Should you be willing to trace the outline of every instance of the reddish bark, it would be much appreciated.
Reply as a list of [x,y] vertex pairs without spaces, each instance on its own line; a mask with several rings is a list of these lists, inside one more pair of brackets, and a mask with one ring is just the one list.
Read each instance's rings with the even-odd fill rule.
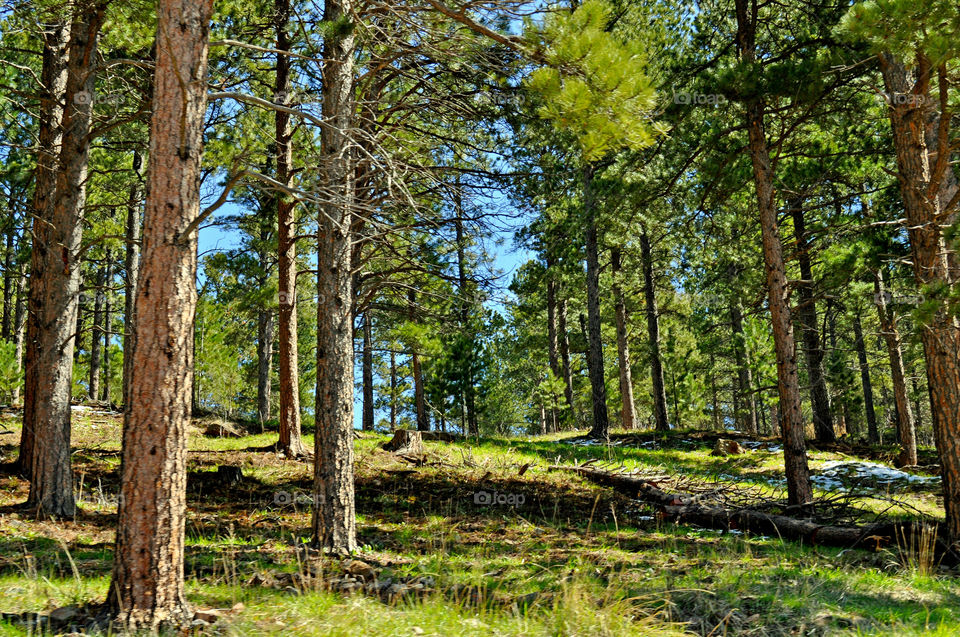
[[144,222],[143,252],[136,303],[137,329],[129,399],[125,414],[117,538],[113,572],[107,603],[119,622],[128,627],[154,631],[162,626],[183,624],[190,618],[184,593],[184,527],[186,515],[186,486],[187,432],[191,410],[197,251],[196,231],[184,234],[198,218],[203,134],[207,90],[206,83],[208,39],[213,0],[159,0],[158,9],[157,49]]

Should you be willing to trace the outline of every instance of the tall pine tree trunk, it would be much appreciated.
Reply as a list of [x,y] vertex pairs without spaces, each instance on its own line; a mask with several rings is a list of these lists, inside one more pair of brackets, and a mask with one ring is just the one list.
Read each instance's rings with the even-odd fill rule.
[[[301,433],[298,345],[298,322],[296,284],[297,280],[296,226],[296,203],[287,193],[278,193],[277,205],[278,217],[278,322],[279,434],[278,449],[288,457],[301,457],[306,455]],[[289,113],[275,110],[276,161],[277,181],[287,187],[293,187],[293,163],[292,132]],[[290,57],[278,53],[275,83],[275,100],[282,105],[288,105],[290,101]],[[290,0],[276,0],[275,9],[277,50],[288,51],[291,44],[287,31],[291,13]]]
[[106,255],[106,265],[105,286],[103,290],[104,299],[103,322],[104,329],[103,336],[103,379],[100,391],[100,401],[110,404],[111,380],[110,346],[112,331],[113,309],[111,303],[111,297],[110,293],[113,279],[113,264],[111,251],[107,250]]
[[621,275],[621,250],[618,246],[611,249],[611,269],[614,281],[613,292],[615,306],[616,326],[618,348],[619,376],[622,408],[621,412],[622,424],[625,429],[631,430],[636,428],[636,418],[631,366],[630,352],[628,338],[628,318],[623,288],[619,279]]
[[734,355],[737,369],[737,377],[738,391],[736,395],[738,399],[738,421],[742,423],[744,430],[748,435],[755,436],[757,432],[757,415],[756,395],[753,389],[752,371],[746,346],[746,339],[743,327],[743,317],[739,301],[730,304],[731,327],[733,338]]
[[[789,504],[805,506],[812,502],[813,496],[807,461],[791,310],[773,186],[774,178],[764,124],[764,103],[754,96],[746,102],[745,122],[748,133],[748,151],[752,164],[757,195],[767,284],[776,358],[781,417],[780,422],[784,447],[785,469]],[[742,61],[752,65],[756,60],[755,40],[756,30],[755,16],[750,13],[751,4],[746,0],[736,0],[737,43]]]
[[353,73],[355,40],[352,28],[348,26],[353,17],[352,0],[326,0],[323,19],[329,24],[342,23],[325,38],[322,101],[323,115],[327,124],[321,132],[323,176],[332,201],[322,206],[318,231],[318,296],[316,423],[315,450],[313,537],[315,543],[334,553],[349,553],[356,549],[356,531],[353,456],[353,334],[351,236],[354,195],[351,130],[354,126]]
[[573,427],[577,420],[574,410],[573,385],[573,376],[570,352],[569,335],[567,327],[567,302],[566,298],[561,298],[557,305],[557,322],[561,369],[564,385],[564,395],[568,408],[567,421]]
[[[887,93],[893,96],[909,95],[916,99],[892,100],[888,108],[897,160],[900,189],[907,221],[915,279],[924,293],[940,290],[953,291],[960,268],[957,256],[949,246],[945,231],[957,222],[958,180],[951,162],[952,149],[950,140],[951,112],[940,112],[948,106],[948,81],[946,64],[934,68],[924,53],[918,53],[911,78],[902,63],[889,54],[880,55],[880,65]],[[933,316],[920,327],[928,378],[934,435],[941,462],[946,523],[951,539],[960,542],[960,323],[945,298],[937,298],[942,303]],[[932,95],[931,80],[935,75],[938,80],[939,100]]]
[[658,431],[668,431],[670,427],[667,409],[667,402],[660,344],[659,318],[656,300],[655,282],[653,274],[653,260],[651,247],[648,235],[645,230],[640,236],[641,256],[644,284],[645,308],[647,323],[648,340],[654,409],[655,427]]
[[475,406],[475,388],[473,375],[475,335],[470,324],[470,310],[472,303],[468,282],[466,258],[466,242],[463,225],[463,214],[459,191],[455,194],[456,202],[456,211],[455,226],[457,249],[458,285],[460,324],[466,338],[469,338],[470,346],[468,359],[460,362],[464,371],[463,376],[463,399],[466,427],[471,436],[478,436],[479,432]]
[[128,395],[132,370],[136,328],[136,297],[139,274],[141,247],[141,235],[142,161],[139,151],[134,152],[132,167],[136,181],[131,187],[127,207],[127,215],[125,231],[125,274],[124,285],[125,303],[124,307],[123,362],[122,396],[124,405],[128,405]]
[[80,279],[80,250],[85,202],[98,34],[103,20],[105,8],[100,2],[80,2],[74,6],[75,13],[70,35],[59,166],[51,215],[35,229],[31,279],[30,309],[36,320],[36,338],[27,354],[27,368],[33,368],[32,415],[24,419],[36,430],[30,475],[31,483],[28,506],[49,515],[70,516],[76,513],[70,459],[72,373]]
[[897,325],[897,316],[893,308],[888,306],[886,291],[884,287],[882,271],[877,271],[875,275],[875,297],[881,329],[887,348],[891,370],[891,377],[898,418],[898,429],[901,452],[898,458],[898,466],[917,465],[917,452],[915,426],[913,412],[909,399],[899,331]]
[[854,315],[853,325],[855,338],[855,348],[857,352],[864,398],[864,403],[868,432],[868,439],[873,444],[879,444],[880,438],[875,411],[873,393],[868,360],[863,334],[860,314],[857,311]]
[[20,473],[29,479],[32,466],[36,433],[36,409],[38,388],[46,372],[38,368],[42,352],[40,348],[43,302],[43,292],[39,284],[48,261],[54,258],[49,247],[50,221],[53,215],[53,206],[62,137],[63,100],[66,91],[67,73],[66,59],[69,27],[61,21],[45,25],[41,75],[43,85],[40,101],[32,209],[33,221],[33,237],[30,268],[31,274],[28,292],[25,344],[26,353],[23,422],[17,468]]
[[14,270],[16,227],[16,205],[15,188],[11,182],[8,204],[8,216],[6,221],[3,278],[3,294],[2,327],[0,331],[0,337],[5,341],[10,341],[12,336],[14,306],[15,308]]
[[[411,354],[411,360],[414,391],[414,401],[415,405],[417,429],[420,431],[430,431],[430,420],[427,412],[426,405],[424,381],[419,353],[414,343]],[[408,291],[409,313],[411,320],[414,316],[416,303],[416,292],[413,290]]]
[[802,339],[810,385],[810,391],[816,437],[819,442],[831,443],[837,441],[832,419],[830,398],[823,367],[824,351],[821,343],[813,284],[812,261],[810,255],[810,245],[807,239],[802,198],[794,198],[788,201],[787,207],[792,216],[801,281],[797,286],[798,300],[796,311],[798,322],[802,331]]
[[[557,283],[555,279],[554,266],[548,256],[546,264],[546,287],[548,346],[548,362],[554,378],[563,378],[560,364],[557,315]],[[559,430],[559,424],[561,420],[561,413],[555,396],[550,419],[553,430]]]
[[593,410],[593,424],[589,434],[593,438],[607,438],[609,434],[609,427],[602,337],[599,280],[600,269],[596,204],[594,200],[593,185],[594,167],[588,163],[583,167],[583,187],[586,259],[586,276],[588,323],[587,327],[588,353],[587,357]]
[[261,430],[271,415],[271,386],[273,351],[274,333],[273,312],[268,309],[260,309],[257,314],[257,416]]
[[362,407],[362,429],[366,431],[372,431],[374,427],[374,409],[372,331],[369,310],[364,313],[363,322],[362,381],[363,400]]
[[103,322],[105,293],[106,267],[102,265],[97,272],[96,283],[94,291],[94,303],[93,322],[91,328],[91,340],[88,382],[88,400],[95,401],[99,398],[102,357],[101,345],[104,333],[104,326]]
[[213,0],[159,0],[156,52],[142,258],[136,304],[137,330],[129,398],[125,411],[121,481],[115,559],[107,603],[112,615],[129,628],[155,631],[162,626],[183,626],[190,618],[184,593],[184,528],[186,516],[187,428],[191,414],[194,325],[196,310],[197,236],[191,229],[200,215],[199,194],[207,88],[207,52]]
[[397,377],[396,354],[391,348],[390,355],[390,401],[389,410],[390,430],[393,431],[396,429],[397,403]]
[[[16,287],[17,297],[14,323],[15,367],[18,374],[22,371],[26,326],[26,301],[27,281],[24,267],[20,264]],[[11,399],[13,405],[19,405],[21,394],[21,384],[16,384],[13,389]]]

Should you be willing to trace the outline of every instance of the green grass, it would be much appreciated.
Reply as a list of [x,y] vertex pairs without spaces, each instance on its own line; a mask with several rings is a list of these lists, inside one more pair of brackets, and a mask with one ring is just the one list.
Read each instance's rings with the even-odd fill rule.
[[[955,572],[927,571],[895,550],[877,553],[808,547],[778,540],[658,523],[648,506],[548,466],[599,459],[634,470],[732,486],[774,497],[781,471],[779,454],[761,451],[725,458],[709,456],[709,443],[688,442],[691,432],[672,433],[661,451],[625,446],[578,446],[561,442],[574,434],[455,443],[427,442],[430,464],[416,468],[379,449],[386,436],[366,434],[356,445],[359,556],[380,568],[379,578],[432,577],[433,588],[421,597],[390,603],[369,595],[332,593],[314,580],[305,586],[270,585],[268,580],[314,568],[331,577],[343,572],[339,561],[306,555],[300,542],[309,537],[310,510],[306,504],[275,505],[275,492],[309,493],[311,469],[307,463],[284,460],[264,449],[276,439],[269,433],[231,439],[191,438],[186,570],[188,599],[199,608],[244,606],[217,626],[225,634],[368,635],[633,635],[686,633],[704,635],[884,634],[960,634],[960,583]],[[103,600],[111,566],[118,459],[114,436],[119,423],[79,419],[74,459],[84,483],[81,516],[61,523],[30,521],[13,507],[26,498],[26,484],[10,475],[0,479],[0,611],[22,613]],[[904,505],[887,511],[901,517],[939,514],[935,493],[925,490],[900,495]],[[478,489],[525,496],[520,507],[477,505],[472,496]],[[217,465],[242,466],[245,484],[225,489],[214,480]],[[10,617],[0,622],[0,634],[29,634]],[[837,453],[812,452],[811,466],[845,458]],[[871,498],[857,502],[865,511],[887,509],[891,503]],[[12,455],[17,433],[0,438],[6,456]]]

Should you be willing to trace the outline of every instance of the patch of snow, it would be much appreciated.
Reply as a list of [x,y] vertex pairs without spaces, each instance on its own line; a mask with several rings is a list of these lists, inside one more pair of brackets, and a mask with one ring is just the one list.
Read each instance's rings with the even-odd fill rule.
[[827,490],[846,491],[849,486],[847,482],[853,481],[866,482],[868,487],[883,488],[899,485],[904,486],[911,484],[918,485],[938,484],[940,477],[923,476],[912,474],[877,463],[857,461],[832,461],[824,464],[818,473],[811,476],[811,482],[820,488]]

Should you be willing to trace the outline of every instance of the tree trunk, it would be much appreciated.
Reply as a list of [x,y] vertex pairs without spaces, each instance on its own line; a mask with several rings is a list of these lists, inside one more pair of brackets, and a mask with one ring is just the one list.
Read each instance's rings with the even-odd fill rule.
[[104,296],[103,323],[104,328],[103,335],[103,377],[100,398],[104,403],[110,403],[110,378],[111,374],[110,357],[110,346],[112,330],[112,309],[110,293],[113,279],[113,261],[109,249],[106,254],[106,265],[105,286],[102,292]]
[[[411,359],[414,390],[417,429],[420,431],[430,431],[430,420],[426,408],[424,381],[419,354],[416,344],[412,344]],[[413,289],[408,292],[409,309],[409,313],[411,320],[413,319],[416,305],[416,293]]]
[[466,263],[466,241],[463,228],[462,207],[459,191],[455,195],[456,212],[455,227],[457,250],[458,286],[460,321],[464,336],[470,339],[471,350],[469,359],[461,362],[463,372],[463,401],[465,413],[465,424],[470,436],[479,436],[478,424],[475,407],[475,390],[473,374],[474,361],[473,356],[473,348],[475,344],[475,335],[470,324],[470,312],[472,301],[470,295]]
[[855,348],[857,352],[864,396],[864,402],[868,431],[868,439],[873,444],[879,444],[880,440],[875,411],[872,386],[866,349],[859,312],[854,315],[853,325],[855,338]]
[[268,309],[262,309],[257,312],[257,410],[258,422],[262,430],[266,422],[270,419],[271,411],[271,383],[274,333],[273,312]]
[[711,401],[713,428],[716,432],[721,430],[721,418],[715,369],[715,358],[712,352],[710,358],[710,382],[712,403]]
[[191,413],[194,324],[196,305],[197,232],[183,233],[198,220],[203,135],[207,88],[206,76],[209,27],[213,0],[158,0],[158,40],[166,44],[157,47],[150,133],[150,147],[144,219],[143,253],[136,303],[137,327],[129,400],[126,404],[115,560],[107,603],[112,614],[127,628],[155,631],[162,626],[183,626],[190,617],[184,593],[184,529],[186,514],[187,429]]
[[[758,98],[752,98],[746,104],[745,122],[748,132],[748,151],[752,162],[758,202],[766,277],[776,356],[781,418],[780,422],[784,447],[785,470],[788,490],[788,500],[791,505],[808,505],[813,499],[806,454],[792,318],[778,223],[777,210],[773,186],[774,176],[764,126],[764,105]],[[742,60],[750,65],[756,61],[755,46],[756,25],[749,13],[750,3],[746,0],[736,0],[737,42]]]
[[36,419],[37,391],[45,373],[38,369],[41,353],[39,340],[42,322],[43,292],[38,283],[47,260],[53,258],[48,249],[49,221],[52,216],[62,134],[63,100],[66,89],[67,75],[66,63],[68,28],[63,22],[45,25],[41,75],[42,85],[39,113],[34,192],[32,204],[33,226],[33,246],[31,252],[31,277],[29,283],[27,307],[26,355],[23,420],[17,470],[29,479],[32,466],[36,436]]
[[[848,401],[840,399],[842,407],[837,422],[836,430],[840,436],[851,434]],[[833,351],[837,353],[836,326],[836,312],[832,310],[831,301],[828,302],[826,313],[828,318],[830,346]],[[833,406],[838,404],[832,401]]]
[[374,428],[374,406],[373,373],[372,329],[369,311],[364,313],[363,324],[362,382],[363,398],[362,429],[371,432]]
[[659,320],[653,272],[653,263],[651,247],[648,235],[645,231],[640,234],[641,255],[644,283],[645,309],[647,324],[655,424],[656,430],[661,431],[668,431],[670,427],[667,410],[667,402],[660,344]]
[[395,352],[391,348],[390,355],[390,402],[389,411],[390,427],[391,431],[396,430],[397,400],[397,377],[396,356]]
[[564,384],[564,394],[568,409],[567,422],[573,426],[576,421],[576,416],[574,412],[573,381],[569,341],[569,334],[567,328],[567,300],[562,298],[557,305],[557,322],[561,368]]
[[[286,193],[277,193],[278,228],[278,329],[279,421],[279,434],[278,449],[289,457],[302,457],[306,455],[301,433],[300,397],[298,350],[298,324],[297,303],[296,202]],[[293,164],[292,135],[289,112],[275,111],[276,159],[276,181],[289,187],[294,185],[292,168]],[[290,57],[285,55],[277,55],[274,100],[282,106],[290,103]],[[290,0],[275,0],[277,50],[288,51],[291,43],[287,30],[291,15]]]
[[136,298],[139,274],[141,247],[141,233],[142,161],[139,151],[134,151],[132,167],[136,182],[131,186],[128,202],[125,235],[126,244],[125,257],[125,276],[124,285],[125,303],[124,310],[122,398],[125,407],[128,403],[128,395],[132,370],[136,328]]
[[100,390],[100,378],[102,359],[102,352],[101,345],[104,332],[104,324],[103,326],[106,271],[105,265],[98,268],[94,292],[94,303],[93,322],[91,328],[91,340],[88,385],[88,399],[94,401],[98,399]]
[[618,246],[611,249],[611,268],[614,282],[612,291],[614,296],[618,350],[618,359],[620,371],[619,378],[622,403],[621,412],[622,424],[625,429],[631,430],[636,428],[636,420],[634,394],[633,390],[630,353],[628,338],[628,318],[623,289],[620,281],[621,273],[621,250]]
[[[560,364],[557,317],[557,283],[555,279],[553,263],[548,259],[546,265],[546,288],[548,347],[548,362],[554,378],[563,378]],[[550,420],[554,431],[559,430],[559,424],[561,420],[561,411],[557,405],[558,397],[554,397]]]
[[11,182],[8,206],[8,217],[6,223],[3,280],[3,300],[2,329],[0,329],[0,337],[5,341],[11,341],[13,325],[13,315],[15,302],[14,295],[14,272],[16,225],[15,189]]
[[[330,193],[330,202],[323,205],[318,228],[318,288],[317,369],[313,539],[316,544],[333,553],[348,553],[357,549],[356,532],[353,457],[353,338],[351,228],[354,214],[350,131],[354,125],[353,79],[354,37],[352,29],[342,26],[325,38],[322,101],[322,111],[327,124],[321,132],[323,178]],[[323,19],[330,24],[352,20],[352,0],[326,0]]]
[[[944,298],[942,289],[950,293],[956,282],[960,266],[945,231],[956,224],[958,197],[958,179],[950,160],[952,151],[950,135],[951,113],[939,111],[947,108],[949,91],[946,65],[935,68],[923,52],[917,54],[912,79],[902,63],[889,54],[880,54],[880,65],[886,89],[891,96],[910,95],[917,99],[891,100],[888,108],[897,160],[900,189],[906,215],[915,278],[923,293],[931,293],[940,306],[934,314],[920,329],[924,348],[935,440],[940,457],[947,528],[952,540],[960,542],[960,323]],[[939,99],[933,98],[930,81],[935,74],[938,79]]]
[[799,300],[796,309],[798,322],[802,331],[802,340],[809,379],[814,425],[817,440],[824,443],[832,443],[836,441],[831,412],[830,398],[823,367],[824,351],[821,344],[813,285],[812,261],[810,255],[810,246],[807,240],[802,198],[794,198],[789,201],[787,206],[791,213],[794,224],[797,254],[801,280],[797,286]]
[[[14,338],[15,346],[16,370],[19,375],[23,368],[23,355],[25,342],[26,320],[26,302],[25,295],[27,288],[27,282],[25,272],[21,264],[19,272],[16,289],[17,295],[15,318],[15,334]],[[20,401],[20,384],[16,384],[13,390],[11,400],[12,404],[17,405]]]
[[899,439],[902,450],[898,458],[898,466],[916,465],[918,461],[914,418],[908,394],[901,342],[897,324],[898,318],[893,308],[888,305],[886,292],[884,288],[882,271],[876,271],[875,276],[875,297],[881,329],[887,347],[891,370],[891,376],[897,410]]
[[737,368],[737,379],[739,391],[737,393],[738,401],[744,402],[738,414],[738,421],[743,423],[744,430],[748,435],[755,436],[757,432],[757,414],[756,395],[753,389],[752,371],[750,367],[749,358],[743,326],[743,317],[739,301],[730,304],[731,327],[735,360]]
[[51,215],[35,227],[32,264],[30,306],[36,322],[35,339],[27,353],[27,368],[33,368],[32,413],[24,422],[36,430],[30,475],[31,483],[28,506],[49,515],[67,517],[76,513],[70,460],[72,372],[81,267],[79,253],[82,235],[86,190],[97,41],[104,14],[104,5],[91,2],[77,3],[71,29],[62,121],[63,133]]
[[607,439],[609,435],[609,426],[602,337],[599,280],[600,273],[597,216],[593,190],[593,181],[594,167],[588,163],[583,167],[583,186],[586,257],[586,275],[588,326],[588,370],[590,379],[593,408],[593,425],[589,434],[593,438]]

